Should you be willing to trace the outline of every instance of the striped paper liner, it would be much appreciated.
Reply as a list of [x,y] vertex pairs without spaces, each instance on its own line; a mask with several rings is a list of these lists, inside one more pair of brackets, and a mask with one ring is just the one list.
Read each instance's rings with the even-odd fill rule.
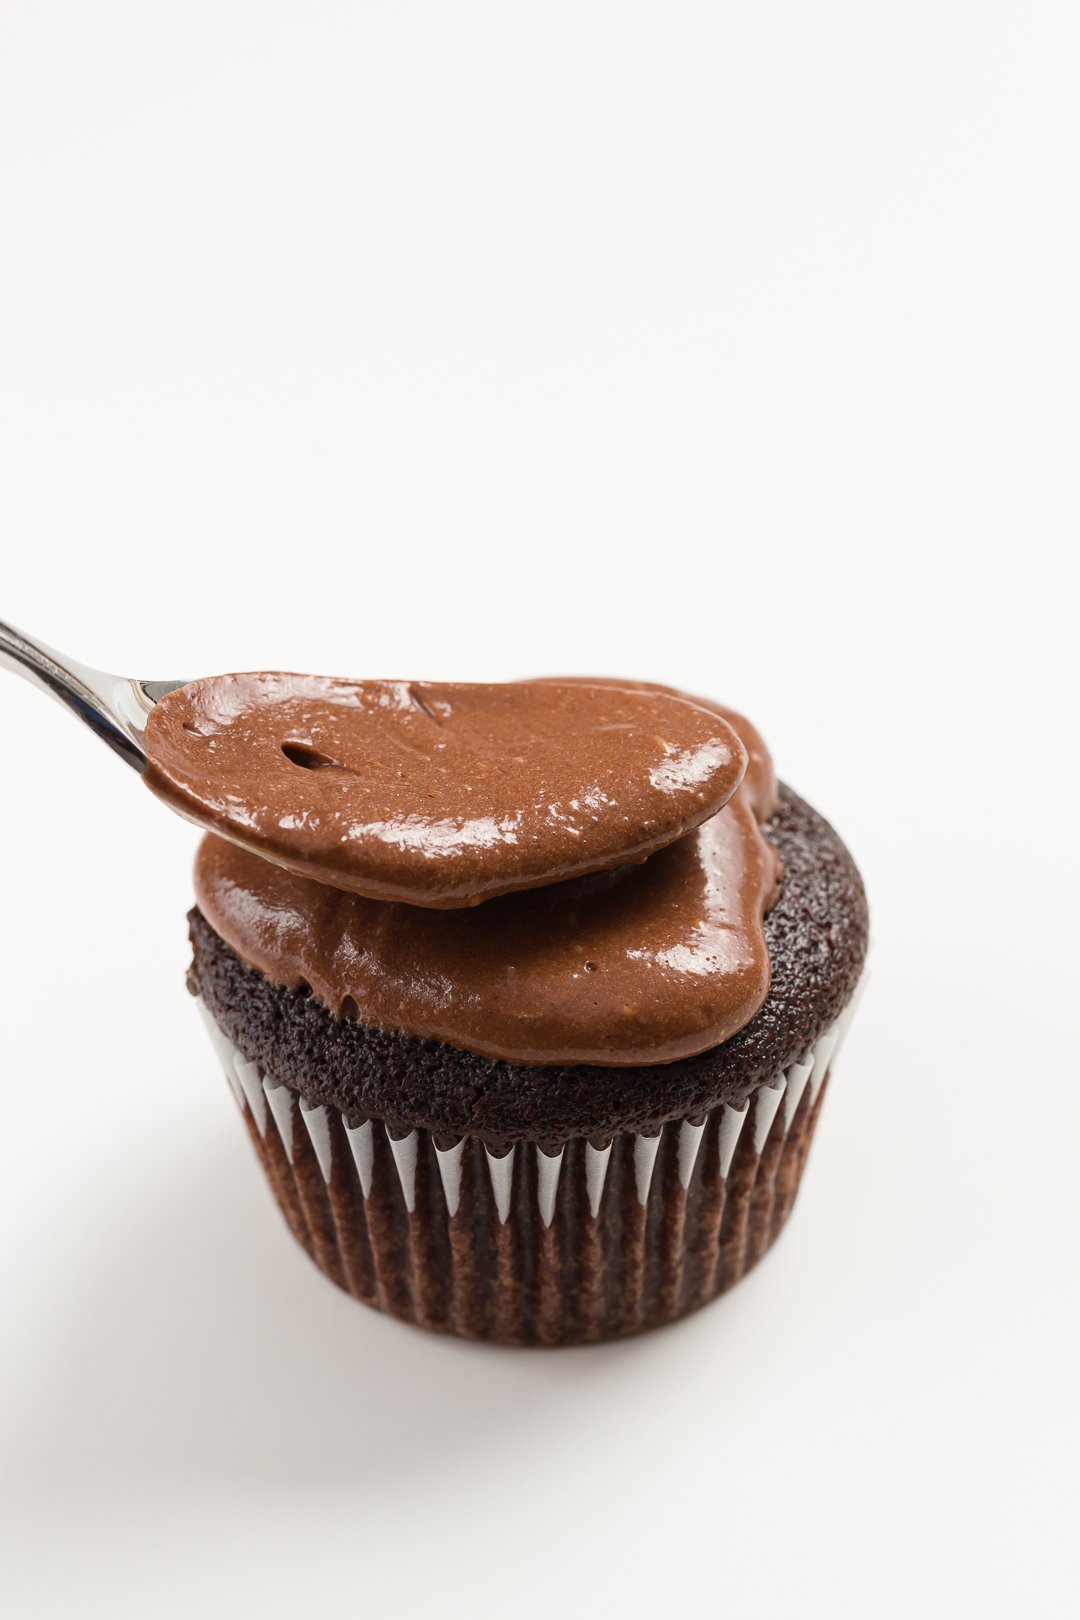
[[573,1139],[555,1154],[525,1142],[498,1154],[475,1137],[441,1138],[425,1130],[394,1131],[377,1119],[356,1120],[326,1106],[312,1106],[242,1055],[199,1002],[223,1067],[279,1206],[293,1234],[331,1280],[363,1302],[423,1327],[512,1344],[562,1344],[607,1339],[671,1321],[707,1303],[742,1277],[773,1243],[792,1209],[832,1068],[859,998],[858,989],[839,1019],[799,1061],[757,1088],[740,1109],[721,1104],[699,1118],[671,1121],[652,1134],[618,1134],[607,1140]]

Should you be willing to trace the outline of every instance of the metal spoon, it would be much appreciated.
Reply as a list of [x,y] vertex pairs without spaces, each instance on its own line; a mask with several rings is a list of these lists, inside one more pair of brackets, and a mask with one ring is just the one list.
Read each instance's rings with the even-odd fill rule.
[[141,773],[147,765],[145,734],[146,720],[160,698],[186,684],[182,681],[149,681],[119,676],[88,667],[52,649],[0,619],[0,666],[8,667],[41,688],[69,708],[131,766]]

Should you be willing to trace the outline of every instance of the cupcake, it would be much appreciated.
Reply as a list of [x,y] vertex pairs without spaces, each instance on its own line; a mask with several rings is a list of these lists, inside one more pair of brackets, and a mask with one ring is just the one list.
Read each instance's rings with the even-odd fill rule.
[[[468,749],[470,688],[402,687],[364,720],[372,802],[344,833],[335,819],[349,793],[346,717],[294,711],[282,740],[279,686],[271,750],[293,807],[283,816],[276,786],[211,793],[190,763],[193,748],[219,774],[253,758],[249,733],[231,754],[232,727],[252,697],[201,708],[188,687],[151,731],[151,787],[212,828],[197,853],[189,988],[199,1000],[258,1159],[291,1232],[329,1279],[361,1301],[418,1326],[509,1344],[563,1344],[614,1338],[672,1321],[717,1298],[761,1259],[789,1218],[864,966],[868,911],[858,869],[829,823],[775,777],[764,743],[748,721],[714,704],[638,683],[561,682],[495,688],[505,724],[479,766]],[[543,792],[535,788],[536,748],[544,758]],[[352,688],[354,710],[378,683]]]

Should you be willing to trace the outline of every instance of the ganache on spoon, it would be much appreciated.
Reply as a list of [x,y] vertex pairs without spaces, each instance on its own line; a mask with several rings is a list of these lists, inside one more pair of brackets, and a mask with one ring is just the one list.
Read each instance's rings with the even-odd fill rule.
[[139,772],[148,786],[183,816],[309,878],[373,898],[441,909],[473,905],[486,899],[642,860],[699,826],[729,801],[746,772],[747,753],[732,727],[712,710],[667,692],[559,681],[483,684],[370,681],[275,673],[224,675],[186,683],[131,680],[87,668],[0,622],[0,659],[60,699]]
[[544,681],[503,684],[426,683],[264,673],[226,676],[193,683],[167,696],[149,718],[147,785],[183,815],[309,878],[372,898],[442,909],[472,905],[492,897],[643,860],[715,815],[737,789],[746,769],[746,750],[726,720],[681,698],[609,687]]

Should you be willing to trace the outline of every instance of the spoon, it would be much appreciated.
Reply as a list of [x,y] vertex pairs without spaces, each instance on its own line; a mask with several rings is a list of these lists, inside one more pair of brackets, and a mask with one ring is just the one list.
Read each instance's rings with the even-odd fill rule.
[[142,774],[147,765],[146,722],[159,699],[187,684],[183,681],[151,681],[118,676],[84,665],[0,620],[0,666],[9,667],[65,705],[131,766]]

